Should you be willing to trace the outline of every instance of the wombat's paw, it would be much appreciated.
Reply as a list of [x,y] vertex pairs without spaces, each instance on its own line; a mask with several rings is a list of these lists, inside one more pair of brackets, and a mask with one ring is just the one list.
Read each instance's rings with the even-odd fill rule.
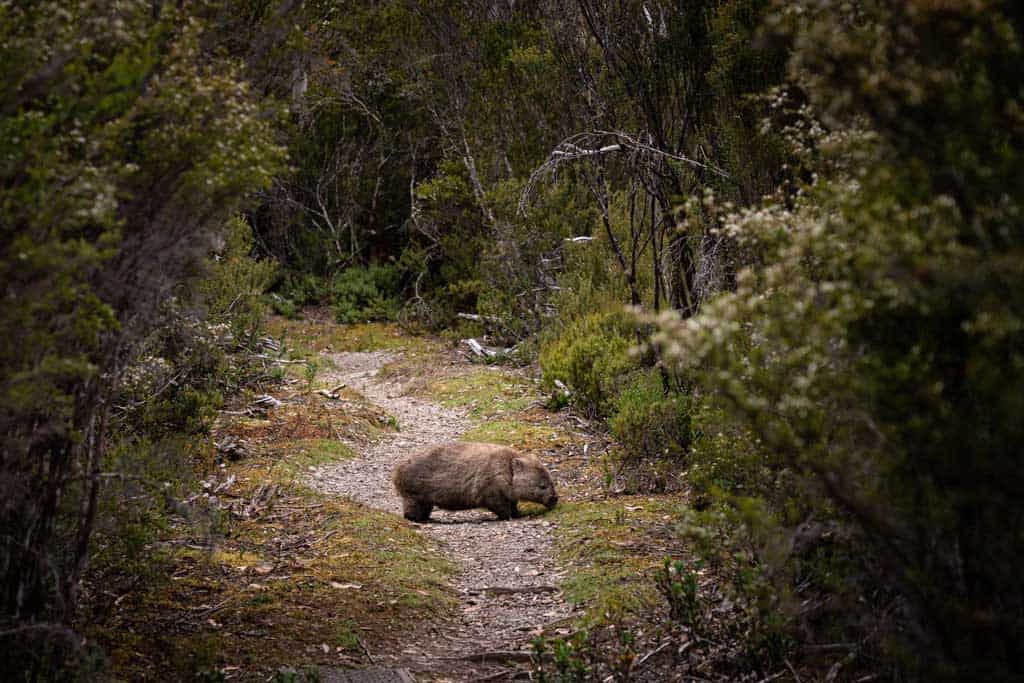
[[422,523],[428,521],[433,505],[407,500],[403,500],[403,516],[408,520],[413,522]]

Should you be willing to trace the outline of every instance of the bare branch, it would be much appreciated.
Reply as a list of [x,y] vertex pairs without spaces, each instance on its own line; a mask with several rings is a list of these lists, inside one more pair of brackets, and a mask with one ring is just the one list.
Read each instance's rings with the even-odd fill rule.
[[729,177],[723,169],[708,163],[701,162],[686,156],[662,150],[642,141],[641,136],[632,135],[619,131],[596,130],[577,133],[563,140],[552,150],[544,163],[533,171],[520,197],[518,211],[520,215],[524,214],[540,182],[555,176],[562,165],[566,163],[581,160],[593,160],[610,154],[627,152],[639,156],[644,165],[649,167],[653,161],[665,159],[682,163],[714,173],[722,177]]

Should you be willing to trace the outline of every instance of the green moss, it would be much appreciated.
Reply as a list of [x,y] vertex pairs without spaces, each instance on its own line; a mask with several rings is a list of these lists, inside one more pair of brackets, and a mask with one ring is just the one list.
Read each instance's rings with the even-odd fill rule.
[[[123,611],[95,635],[108,646],[118,674],[130,679],[151,677],[157,672],[181,674],[177,667],[194,652],[202,652],[201,667],[212,670],[231,664],[269,673],[282,666],[315,665],[337,666],[341,654],[359,658],[363,640],[372,651],[379,634],[393,630],[404,621],[445,612],[456,604],[447,583],[458,567],[398,516],[326,496],[278,477],[271,471],[267,479],[249,485],[274,481],[281,487],[273,505],[263,516],[235,521],[229,537],[214,551],[185,547],[175,553],[171,572],[176,580],[130,596],[131,609]],[[130,628],[141,635],[137,640],[126,640],[121,637]],[[177,626],[169,631],[161,627],[170,617]]]
[[565,438],[558,431],[548,426],[513,420],[494,420],[480,423],[463,434],[460,438],[466,441],[477,441],[495,443],[525,448],[542,443],[549,445]]
[[[165,575],[175,577],[158,585],[140,587],[101,623],[97,622],[89,633],[108,650],[117,676],[129,680],[158,677],[193,680],[195,671],[218,671],[228,664],[268,675],[283,666],[313,665],[332,666],[362,660],[361,638],[370,651],[404,622],[445,613],[456,604],[447,583],[458,567],[400,517],[319,493],[300,483],[310,468],[355,456],[350,447],[328,435],[320,400],[292,401],[270,421],[240,417],[221,427],[253,444],[252,455],[229,464],[222,476],[235,475],[236,481],[225,498],[237,513],[269,490],[274,495],[250,514],[231,514],[217,507],[209,511],[219,519],[214,550],[196,548],[174,528],[164,530],[168,542],[152,552],[167,552]],[[358,412],[366,399],[346,388],[341,394],[351,418],[379,423],[379,411]],[[332,418],[334,427],[347,431],[340,412]],[[127,631],[141,634],[137,640],[122,638]]]
[[338,440],[320,438],[318,439],[306,439],[293,442],[292,446],[284,450],[278,451],[271,472],[271,477],[289,480],[311,468],[345,459],[354,458],[356,454],[346,445]]
[[666,557],[680,552],[673,525],[686,509],[686,504],[676,497],[630,497],[613,500],[583,503],[562,503],[550,513],[560,530],[557,546],[560,560],[567,577],[562,584],[567,600],[585,609],[580,621],[587,627],[615,622],[631,615],[637,615],[656,604],[658,597],[653,576]]
[[[211,562],[216,563],[225,567],[232,566],[254,566],[263,561],[263,557],[255,553],[241,549],[216,549],[204,555]],[[205,552],[203,551],[193,551],[196,552]]]
[[472,372],[434,382],[427,388],[427,393],[447,407],[460,407],[469,408],[469,416],[474,419],[488,418],[522,410],[537,399],[532,383],[518,375],[495,369],[482,368]]
[[418,533],[403,520],[395,515],[351,504],[343,506],[347,513],[334,519],[327,527],[327,532],[339,537],[331,543],[339,550],[343,549],[348,574],[379,586],[381,592],[398,605],[419,608],[438,608],[452,605],[452,599],[446,588],[448,578],[457,571],[457,566],[439,553],[429,539]]
[[441,349],[440,343],[428,337],[415,336],[405,333],[398,325],[391,323],[364,323],[340,325],[334,323],[306,320],[291,320],[273,315],[266,321],[268,332],[276,339],[282,340],[292,359],[315,358],[317,363],[322,363],[321,357],[316,356],[321,352],[357,352],[388,350],[422,353],[436,352]]
[[311,464],[322,464],[330,462],[335,462],[339,460],[354,458],[356,455],[354,451],[342,442],[336,440],[324,439],[315,439],[303,443],[308,444],[308,456]]

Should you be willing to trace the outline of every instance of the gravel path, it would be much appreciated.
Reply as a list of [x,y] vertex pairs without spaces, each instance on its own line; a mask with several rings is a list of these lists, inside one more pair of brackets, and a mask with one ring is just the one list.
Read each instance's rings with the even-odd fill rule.
[[[461,603],[455,618],[408,626],[408,635],[393,652],[374,656],[388,666],[405,667],[417,673],[418,680],[503,680],[519,674],[509,660],[523,662],[531,640],[541,629],[570,619],[572,611],[556,589],[560,579],[553,557],[552,534],[555,524],[541,517],[499,521],[487,510],[449,512],[434,509],[431,522],[415,528],[436,541],[446,554],[463,568],[452,585]],[[435,443],[457,439],[471,424],[461,412],[405,395],[400,380],[380,380],[376,371],[395,356],[394,352],[380,352],[328,354],[338,369],[328,378],[332,384],[345,383],[397,418],[401,430],[361,449],[357,458],[324,466],[311,473],[311,485],[327,493],[345,497],[375,508],[401,515],[401,503],[391,484],[392,467],[408,454]]]

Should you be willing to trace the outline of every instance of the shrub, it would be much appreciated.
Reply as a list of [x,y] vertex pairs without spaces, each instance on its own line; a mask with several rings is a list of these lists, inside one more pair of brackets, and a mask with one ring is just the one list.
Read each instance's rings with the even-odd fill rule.
[[372,265],[367,267],[354,267],[345,269],[336,273],[330,282],[330,297],[336,319],[339,323],[349,323],[378,320],[394,320],[399,310],[399,273],[393,266]]
[[276,289],[283,298],[291,302],[297,307],[320,303],[326,299],[328,289],[324,279],[312,273],[291,270],[285,273]]
[[[946,88],[937,88],[931,107],[949,114],[921,116],[920,95],[864,109],[904,113],[868,133],[851,128],[830,142],[859,167],[819,181],[791,206],[779,203],[731,216],[723,225],[764,259],[737,274],[735,290],[707,303],[696,318],[662,317],[659,339],[667,359],[700,370],[707,391],[721,398],[738,428],[760,439],[770,477],[737,467],[754,487],[743,494],[758,500],[745,524],[767,576],[780,593],[797,585],[809,593],[785,615],[811,633],[843,633],[845,640],[887,649],[891,662],[904,655],[908,678],[1010,680],[1024,672],[1017,635],[1024,627],[1024,596],[1019,579],[1024,548],[1022,520],[1020,454],[1024,437],[1019,420],[1024,372],[1024,278],[1019,265],[1024,246],[1018,226],[1024,199],[1017,173],[1024,128],[1019,118],[1003,119],[1007,104],[984,89],[948,108]],[[939,63],[958,55],[948,66],[957,79],[1006,77],[945,47],[929,56]],[[912,67],[914,83],[936,72],[916,58],[873,69],[883,80]],[[946,168],[962,166],[964,178],[978,173],[986,182],[963,184],[964,193],[940,194]],[[943,145],[911,144],[912,136],[932,136],[931,121],[941,118],[951,126]],[[975,51],[975,34],[948,25],[949,40]],[[999,143],[973,124],[987,116],[1006,139]],[[855,42],[842,45],[856,52],[854,62],[884,54]],[[923,36],[936,28],[912,16],[903,16]],[[878,12],[890,20],[902,5],[893,4]],[[1019,51],[997,42],[984,48]],[[988,161],[1007,154],[998,170]],[[874,86],[856,94],[890,92]],[[971,20],[1000,21],[982,13]]]
[[[0,223],[3,227],[0,273],[9,302],[0,313],[7,342],[0,353],[2,443],[0,452],[0,645],[8,670],[21,679],[52,679],[34,648],[14,644],[25,636],[35,639],[37,624],[73,625],[91,534],[97,523],[99,494],[108,473],[103,468],[125,404],[119,400],[121,381],[152,337],[166,324],[161,305],[198,270],[212,240],[249,194],[267,184],[284,166],[285,151],[273,142],[272,113],[242,80],[240,64],[204,48],[211,36],[191,5],[69,2],[0,9],[0,87],[8,100],[0,116]],[[227,290],[211,284],[203,298],[223,311],[231,308]],[[155,389],[174,390],[176,376]],[[194,394],[187,402],[202,405],[206,397]],[[51,63],[43,78],[37,78],[44,63]]]
[[691,413],[693,399],[691,395],[664,389],[661,374],[655,369],[648,369],[633,375],[616,399],[609,426],[629,458],[660,458],[683,459],[689,451],[692,439]]
[[[668,358],[701,370],[706,390],[721,398],[738,433],[755,434],[766,472],[714,463],[743,519],[736,528],[774,594],[799,597],[774,609],[804,640],[856,642],[827,676],[857,677],[856,666],[875,666],[866,650],[882,651],[901,680],[1019,680],[1024,672],[1019,635],[1024,629],[1024,525],[1021,412],[1024,381],[1024,233],[1020,230],[1024,191],[1020,182],[1024,129],[1020,113],[1022,16],[1017,3],[926,3],[859,2],[856,20],[826,2],[799,3],[791,34],[798,38],[791,68],[827,126],[806,120],[807,152],[827,155],[814,180],[793,202],[773,202],[726,219],[722,227],[760,257],[736,276],[736,289],[705,305],[700,315],[683,322],[666,315],[660,340]],[[763,649],[777,651],[779,640],[768,630]]]
[[191,296],[194,302],[202,305],[206,310],[210,319],[216,322],[229,322],[236,341],[244,345],[247,339],[253,338],[260,325],[264,310],[261,300],[263,294],[273,282],[277,267],[274,261],[253,259],[253,235],[251,227],[244,217],[237,215],[228,221],[224,231],[223,245],[213,257],[207,260],[204,275],[190,282]]
[[299,310],[295,302],[276,293],[270,293],[269,298],[270,305],[274,313],[290,319],[295,319],[299,318]]
[[230,376],[228,359],[224,348],[231,340],[224,325],[211,326],[186,313],[172,303],[166,307],[168,324],[150,337],[140,349],[140,358],[128,370],[119,388],[118,401],[124,408],[117,416],[116,423],[121,434],[138,434],[157,438],[176,434],[189,435],[205,432],[212,423],[214,412],[220,405],[223,393],[218,385]]
[[666,556],[661,570],[655,575],[655,582],[658,589],[668,603],[671,618],[699,633],[702,610],[698,593],[699,589],[696,572],[683,561],[679,560],[674,561]]
[[585,630],[576,632],[571,639],[556,638],[548,642],[542,638],[536,638],[532,641],[534,652],[534,674],[540,683],[580,683],[594,679],[594,654],[590,646],[589,635]]
[[605,416],[609,414],[623,378],[627,372],[638,365],[628,352],[634,343],[633,324],[623,309],[618,312],[593,313],[571,323],[542,345],[540,356],[544,384],[549,389],[556,387],[556,380],[566,385],[570,391],[567,401],[591,416]]
[[[166,327],[176,324],[163,305],[198,272],[211,243],[249,194],[265,186],[284,166],[284,150],[274,144],[273,113],[241,79],[242,66],[203,47],[215,43],[191,5],[67,1],[59,4],[31,3],[0,10],[0,87],[6,102],[0,117],[0,225],[0,277],[10,304],[0,309],[0,324],[7,342],[0,353],[0,530],[0,646],[8,672],[22,680],[59,678],[42,652],[75,649],[83,638],[69,636],[94,529],[105,520],[97,502],[108,477],[108,452],[132,426],[123,414],[141,407],[120,400],[127,376]],[[235,312],[233,292],[256,293],[272,266],[238,262],[217,264],[198,299],[221,313]],[[200,426],[192,417],[210,398],[201,390],[153,414],[162,429],[174,421]],[[162,401],[181,387],[184,379],[172,371],[138,400]],[[129,457],[148,458],[149,451],[130,449]],[[234,220],[235,235],[242,233],[242,221]]]
[[589,681],[615,681],[622,683],[633,680],[633,670],[637,660],[636,639],[632,631],[626,628],[610,625],[596,630],[578,630],[571,637],[546,639],[540,637],[533,639],[533,670],[531,678],[541,683],[583,683]]
[[692,441],[689,457],[687,479],[691,487],[693,505],[698,508],[706,507],[723,492],[738,496],[763,495],[775,499],[781,482],[769,453],[758,446],[758,440],[749,430],[729,419],[725,409],[717,405],[714,397],[702,396],[692,409]]

